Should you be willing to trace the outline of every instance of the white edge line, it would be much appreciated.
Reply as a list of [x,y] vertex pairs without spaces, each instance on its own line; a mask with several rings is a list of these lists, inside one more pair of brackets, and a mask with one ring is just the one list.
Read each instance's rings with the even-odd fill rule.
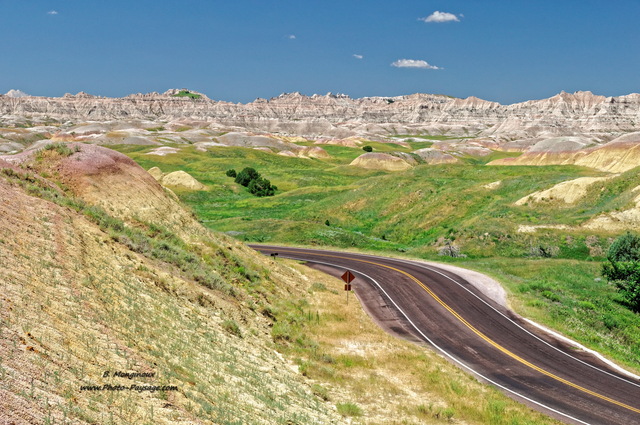
[[[376,284],[376,286],[380,289],[396,308],[407,320],[418,333],[428,342],[447,357],[464,368],[468,370],[473,374],[498,387],[521,398],[550,411],[585,425],[591,425],[588,423],[578,419],[525,396],[498,383],[490,379],[479,373],[450,354],[436,344],[420,330],[400,307],[396,303],[375,279],[364,273],[357,271],[360,274],[366,277]],[[335,267],[344,267],[339,265],[330,263],[306,259],[294,258],[284,254],[283,257],[306,262],[329,265]]]
[[[640,388],[640,384],[633,382],[611,373],[596,366],[577,358],[566,352],[550,344],[517,323],[492,306],[473,292],[456,280],[436,269],[427,266],[423,263],[409,260],[397,260],[406,263],[412,263],[439,274],[455,283],[513,324],[522,330],[548,346],[572,359],[590,367],[603,373]],[[624,369],[610,360],[606,359],[603,355],[580,344],[556,332],[523,317],[525,321],[554,336],[576,346],[581,349],[593,355],[619,372],[631,378],[640,380],[640,377]]]
[[[371,258],[388,259],[404,263],[412,264],[439,274],[455,283],[475,297],[507,320],[525,332],[546,345],[572,359],[592,368],[593,369],[622,381],[640,388],[640,384],[623,378],[577,358],[566,352],[550,344],[520,325],[488,303],[483,299],[456,280],[437,269],[431,267],[438,267],[432,263],[419,260],[409,260],[390,257],[385,257],[367,254],[355,254]],[[611,367],[626,376],[640,381],[640,376],[634,374],[626,370],[610,360],[605,358],[603,355],[580,344],[560,334],[521,316],[526,321],[542,330],[551,334],[591,354]],[[446,270],[451,273],[456,274],[455,272]],[[478,288],[470,282],[476,289]],[[333,251],[324,251],[328,253]],[[316,250],[321,252],[324,250]]]
[[[580,349],[589,353],[595,357],[602,361],[614,369],[626,375],[635,379],[640,380],[640,376],[636,375],[629,371],[628,371],[612,361],[604,357],[603,355],[596,351],[588,348],[576,342],[571,339],[529,319],[523,317],[523,319],[532,325],[540,329],[545,332],[550,334],[559,339],[563,340],[576,346]],[[633,384],[640,387],[638,384],[631,382]]]

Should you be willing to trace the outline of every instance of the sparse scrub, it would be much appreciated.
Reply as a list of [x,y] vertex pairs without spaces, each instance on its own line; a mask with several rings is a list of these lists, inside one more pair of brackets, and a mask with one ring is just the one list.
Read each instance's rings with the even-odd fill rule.
[[67,157],[72,155],[74,153],[74,150],[70,149],[66,144],[62,143],[52,143],[48,144],[41,149],[36,156],[36,159],[41,160],[43,159],[43,153],[48,151],[52,151],[63,157]]
[[311,286],[309,291],[312,292],[318,291],[320,292],[329,290],[325,287],[327,286],[320,282],[314,282]]
[[357,417],[362,416],[363,412],[361,408],[357,404],[349,402],[344,403],[339,403],[335,405],[339,414],[346,417]]
[[311,387],[312,392],[323,400],[326,401],[330,400],[329,395],[327,389],[317,384],[313,384]]
[[222,324],[223,329],[230,333],[231,334],[236,336],[242,338],[242,333],[240,328],[238,324],[233,320],[224,320]]

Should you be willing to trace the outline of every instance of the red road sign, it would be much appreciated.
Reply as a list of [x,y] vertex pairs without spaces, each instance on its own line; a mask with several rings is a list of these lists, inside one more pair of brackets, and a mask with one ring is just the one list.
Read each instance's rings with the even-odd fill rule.
[[345,284],[345,291],[351,291],[352,287],[351,289],[351,284]]
[[355,278],[355,277],[350,271],[346,271],[341,277],[347,284],[351,283]]

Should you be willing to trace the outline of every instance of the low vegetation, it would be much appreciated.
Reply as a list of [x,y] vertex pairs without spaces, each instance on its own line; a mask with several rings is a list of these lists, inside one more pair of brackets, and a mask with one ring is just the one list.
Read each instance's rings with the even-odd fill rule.
[[203,97],[199,94],[195,93],[191,93],[190,91],[186,90],[180,90],[177,94],[171,95],[174,97],[187,97],[191,99],[199,99]]
[[64,143],[51,143],[46,145],[41,149],[37,152],[39,153],[35,156],[37,160],[42,160],[48,155],[50,155],[50,153],[54,153],[62,157],[67,157],[78,151],[77,149],[74,150],[70,148]]

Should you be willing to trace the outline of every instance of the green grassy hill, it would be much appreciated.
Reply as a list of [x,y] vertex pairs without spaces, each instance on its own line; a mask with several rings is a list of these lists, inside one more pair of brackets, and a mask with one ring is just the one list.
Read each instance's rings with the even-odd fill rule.
[[[640,317],[626,308],[613,288],[600,277],[600,265],[613,238],[621,231],[585,229],[582,225],[600,214],[625,210],[634,206],[635,189],[640,183],[640,169],[635,169],[589,186],[584,197],[571,205],[551,198],[515,206],[516,201],[534,192],[547,189],[558,183],[580,177],[599,177],[607,174],[590,169],[572,166],[485,166],[490,159],[463,157],[459,164],[419,165],[407,171],[394,173],[356,168],[347,164],[362,153],[362,149],[337,146],[326,146],[333,158],[324,160],[286,157],[247,148],[217,147],[202,153],[184,145],[178,154],[160,157],[145,154],[149,147],[116,147],[146,168],[157,166],[165,172],[183,169],[208,186],[207,192],[175,191],[207,227],[224,232],[243,241],[334,247],[371,251],[451,262],[482,271],[499,279],[507,287],[513,307],[519,312],[565,333],[590,347],[604,352],[636,370],[640,369]],[[274,197],[255,198],[224,174],[230,167],[239,170],[247,166],[254,167],[280,189]],[[439,257],[439,250],[448,244],[456,245],[465,258]],[[397,144],[371,143],[376,151],[410,151]],[[495,152],[490,158],[506,153]]]

